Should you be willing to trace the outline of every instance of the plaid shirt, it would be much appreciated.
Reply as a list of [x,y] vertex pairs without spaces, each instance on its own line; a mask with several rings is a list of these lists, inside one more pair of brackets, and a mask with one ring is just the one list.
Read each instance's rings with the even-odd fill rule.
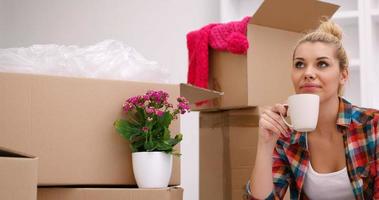
[[[342,134],[344,143],[347,169],[352,189],[356,199],[360,200],[379,199],[379,177],[376,176],[379,171],[379,147],[377,143],[379,140],[379,110],[362,108],[354,106],[344,99],[340,98],[338,117],[336,122],[337,128]],[[309,155],[306,144],[306,133],[294,131],[289,138],[280,138],[273,153],[273,176],[274,190],[267,199],[282,199],[289,185],[291,199],[308,199],[303,190],[304,178],[308,169]]]

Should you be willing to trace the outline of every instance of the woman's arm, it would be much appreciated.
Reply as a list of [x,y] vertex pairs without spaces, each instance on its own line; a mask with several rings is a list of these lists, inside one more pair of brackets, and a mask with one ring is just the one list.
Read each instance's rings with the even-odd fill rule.
[[[271,168],[265,168],[259,175],[259,171],[254,168],[252,175],[249,181],[252,184],[249,184],[251,193],[250,194],[253,199],[283,199],[285,195],[289,185],[290,181],[290,167],[287,159],[285,159],[285,154],[283,148],[278,144],[272,155]],[[256,164],[255,167],[259,166],[261,167],[264,165],[262,164]],[[261,191],[263,187],[264,192]],[[258,161],[258,156],[256,160]]]
[[273,190],[272,164],[272,160],[273,154],[272,148],[268,148],[263,144],[260,142],[258,142],[258,146],[255,164],[252,174],[250,178],[250,190],[253,195],[251,195],[255,198],[260,199],[266,199],[270,194]]
[[288,169],[287,171],[288,165],[285,161],[285,156],[284,151],[278,148],[277,141],[280,136],[285,137],[289,137],[289,130],[282,120],[279,114],[286,115],[286,110],[284,106],[280,104],[278,104],[271,108],[264,109],[261,115],[259,123],[259,132],[257,152],[254,168],[250,180],[250,189],[252,198],[265,199],[271,196],[273,191],[277,191],[280,193],[274,192],[275,196],[284,194],[288,186],[287,179]]

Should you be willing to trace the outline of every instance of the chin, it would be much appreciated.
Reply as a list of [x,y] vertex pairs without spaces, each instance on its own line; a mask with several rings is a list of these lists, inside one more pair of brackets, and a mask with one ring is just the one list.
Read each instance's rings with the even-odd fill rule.
[[302,92],[299,93],[301,94],[318,94],[318,92],[304,91]]
[[303,90],[296,91],[296,94],[315,94],[320,96],[320,91],[314,91],[304,90]]

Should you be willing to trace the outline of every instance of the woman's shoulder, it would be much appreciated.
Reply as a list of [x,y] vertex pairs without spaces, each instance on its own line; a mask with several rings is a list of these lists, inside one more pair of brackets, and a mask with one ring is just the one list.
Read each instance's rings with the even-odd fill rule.
[[353,122],[364,124],[366,124],[372,122],[377,123],[379,119],[379,111],[378,109],[370,108],[363,107],[355,105],[352,105],[352,110],[351,115]]

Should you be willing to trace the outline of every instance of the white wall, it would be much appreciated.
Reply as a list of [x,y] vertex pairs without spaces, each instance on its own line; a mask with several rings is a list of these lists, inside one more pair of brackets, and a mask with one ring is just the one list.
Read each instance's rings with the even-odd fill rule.
[[248,16],[252,16],[256,11],[259,7],[263,0],[220,0],[220,18],[222,22],[227,22],[231,21],[240,20],[245,17]]
[[219,5],[218,0],[193,0],[189,1],[179,0],[167,0],[163,1],[145,0],[59,0],[0,0],[0,48],[27,46],[34,44],[51,43],[65,44],[90,45],[108,38],[120,40],[135,48],[148,59],[158,61],[161,65],[170,69],[172,73],[172,81],[177,82],[186,81],[187,64],[186,33],[201,26],[211,22],[219,21]]
[[[42,44],[51,43],[69,45],[91,45],[106,39],[113,39],[120,40],[135,48],[148,59],[157,61],[160,65],[169,69],[171,73],[171,82],[186,82],[187,64],[186,33],[209,23],[219,21],[219,0],[166,0],[162,1],[150,0],[37,0],[0,0],[0,48],[28,46],[34,44]],[[198,113],[194,112],[182,117],[182,131],[184,138],[182,145],[182,186],[185,190],[184,195],[184,200],[197,200],[199,194],[198,183],[199,179],[198,136]]]

